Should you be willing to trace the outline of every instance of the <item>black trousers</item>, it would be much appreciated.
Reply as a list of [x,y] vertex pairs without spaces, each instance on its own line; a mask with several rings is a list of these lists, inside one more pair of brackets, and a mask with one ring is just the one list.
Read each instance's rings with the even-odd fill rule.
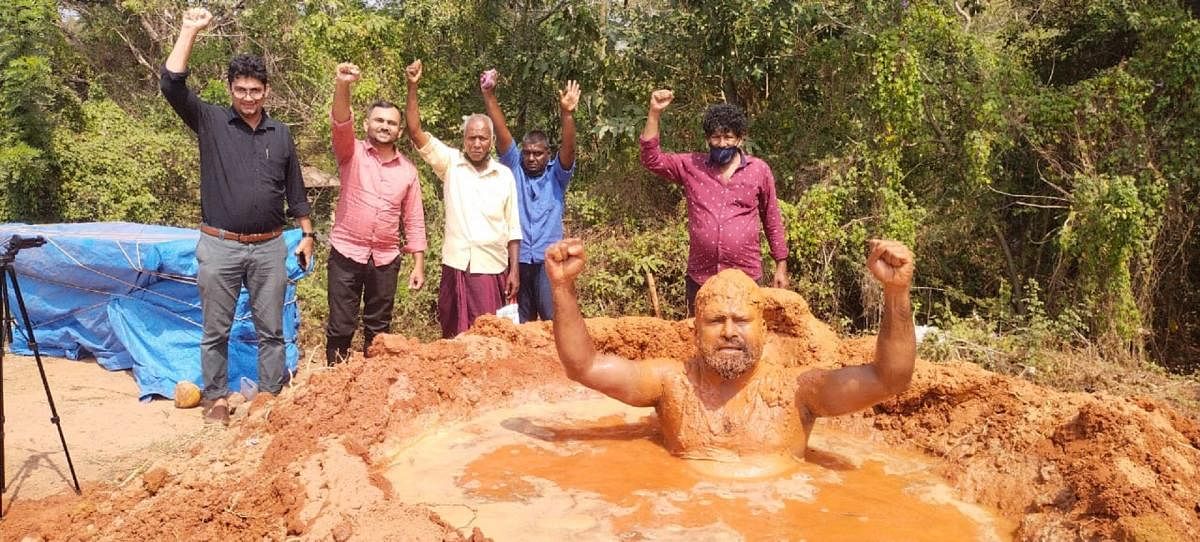
[[389,332],[399,271],[403,257],[399,256],[389,264],[377,267],[372,258],[365,264],[353,261],[331,248],[328,263],[328,296],[329,316],[326,327],[327,362],[332,363],[343,360],[348,356],[353,337],[359,323],[359,309],[362,305],[363,348],[364,354],[377,334]]

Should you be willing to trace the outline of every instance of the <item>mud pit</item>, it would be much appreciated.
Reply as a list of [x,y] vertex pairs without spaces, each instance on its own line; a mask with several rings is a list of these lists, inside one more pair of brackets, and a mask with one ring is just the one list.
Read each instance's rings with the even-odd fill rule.
[[970,540],[1005,541],[1012,526],[997,527],[986,509],[954,500],[952,490],[929,473],[929,464],[915,457],[872,450],[872,443],[840,432],[814,438],[808,460],[781,475],[755,479],[731,479],[712,476],[667,453],[652,409],[631,408],[609,398],[528,404],[489,412],[462,423],[430,429],[394,453],[386,473],[400,500],[445,503],[431,506],[450,524],[485,524],[488,535],[498,540],[870,540],[885,531],[891,539],[914,541]]
[[[566,380],[556,359],[548,327],[484,318],[471,333],[455,340],[423,344],[397,336],[382,336],[373,347],[376,357],[308,375],[273,403],[242,406],[241,420],[216,440],[191,446],[122,487],[86,487],[82,498],[71,495],[16,502],[0,526],[2,539],[93,540],[200,539],[399,540],[528,539],[693,539],[775,539],[910,539],[903,525],[887,523],[889,510],[945,514],[923,524],[962,529],[976,539],[1057,540],[1068,539],[1193,540],[1200,526],[1200,426],[1166,406],[1145,399],[1055,392],[967,365],[918,364],[912,385],[904,394],[860,414],[817,422],[807,463],[776,481],[726,483],[698,478],[684,469],[668,470],[672,460],[654,445],[655,431],[642,410],[621,408]],[[820,367],[869,361],[873,340],[838,341],[794,296],[781,296],[769,312],[776,345],[796,364]],[[589,320],[598,348],[633,358],[690,356],[692,335],[685,323],[641,318]],[[726,511],[781,512],[796,528],[757,532],[729,514],[716,526],[692,506],[694,500]],[[803,521],[823,515],[850,519],[844,532],[804,531]],[[630,491],[631,456],[657,466],[641,491]],[[575,469],[560,469],[565,453],[569,463],[586,461],[600,477],[584,478]],[[555,496],[568,495],[575,508],[553,508]],[[860,523],[874,526],[863,538],[850,529]],[[434,467],[458,454],[462,462]]]

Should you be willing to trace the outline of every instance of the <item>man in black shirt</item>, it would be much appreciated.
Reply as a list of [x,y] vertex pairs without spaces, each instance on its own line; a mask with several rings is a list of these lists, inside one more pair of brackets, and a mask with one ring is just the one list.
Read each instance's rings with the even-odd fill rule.
[[237,300],[243,282],[250,293],[251,309],[258,337],[258,371],[260,391],[277,395],[285,382],[282,318],[287,279],[285,263],[287,249],[280,234],[285,223],[284,204],[305,233],[296,254],[303,266],[313,259],[313,230],[295,148],[288,127],[267,115],[262,106],[270,91],[265,63],[258,56],[240,55],[231,60],[227,77],[232,100],[231,108],[204,103],[186,86],[187,64],[196,35],[211,23],[212,16],[205,8],[192,8],[183,14],[180,34],[161,74],[160,88],[173,109],[198,137],[201,166],[201,235],[196,250],[203,321],[201,359],[206,421],[228,424],[228,340]]

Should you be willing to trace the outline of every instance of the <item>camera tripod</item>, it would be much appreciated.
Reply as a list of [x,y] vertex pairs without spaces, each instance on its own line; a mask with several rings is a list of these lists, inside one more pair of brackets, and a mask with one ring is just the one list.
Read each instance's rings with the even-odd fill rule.
[[8,294],[8,284],[11,284],[15,300],[24,325],[24,331],[37,364],[51,413],[50,421],[56,425],[74,484],[76,495],[81,493],[79,484],[55,406],[33,330],[20,289],[13,263],[17,252],[21,249],[42,246],[46,241],[40,236],[29,238],[13,235],[3,246],[3,250],[0,254],[0,519],[4,515],[3,501],[3,492],[7,490],[7,482],[4,463],[4,428],[3,363],[5,345],[12,342],[12,327],[15,323]]

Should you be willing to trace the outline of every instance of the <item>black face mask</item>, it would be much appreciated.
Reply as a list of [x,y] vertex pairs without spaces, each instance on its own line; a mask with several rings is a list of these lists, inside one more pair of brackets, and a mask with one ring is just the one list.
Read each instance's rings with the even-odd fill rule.
[[719,166],[723,166],[729,163],[738,152],[738,148],[736,146],[732,147],[717,147],[710,145],[710,149],[708,161],[711,164]]

